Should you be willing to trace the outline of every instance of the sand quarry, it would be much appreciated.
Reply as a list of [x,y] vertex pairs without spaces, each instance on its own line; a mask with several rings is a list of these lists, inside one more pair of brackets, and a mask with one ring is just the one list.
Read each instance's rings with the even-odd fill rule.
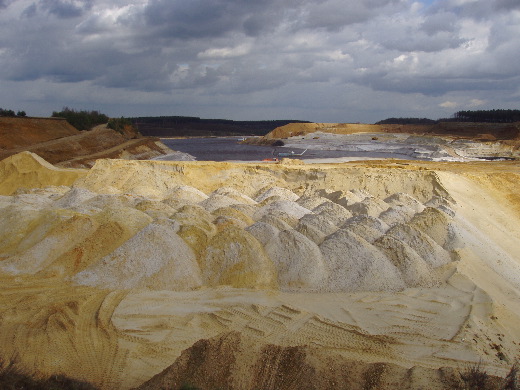
[[517,161],[486,162],[370,161],[335,164],[307,164],[291,159],[277,164],[152,161],[98,160],[91,169],[58,169],[35,154],[24,151],[0,161],[0,357],[35,375],[62,374],[89,382],[102,389],[145,389],[178,388],[185,382],[204,388],[254,389],[314,389],[337,388],[362,389],[452,389],[460,369],[479,362],[489,373],[503,377],[520,354],[520,169]]

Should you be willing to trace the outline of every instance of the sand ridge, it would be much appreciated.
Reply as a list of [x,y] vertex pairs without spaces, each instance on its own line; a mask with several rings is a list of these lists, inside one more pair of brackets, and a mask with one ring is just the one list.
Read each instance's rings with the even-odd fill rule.
[[[137,386],[172,364],[182,351],[198,341],[235,331],[259,345],[269,344],[284,347],[309,346],[319,348],[321,354],[337,354],[354,362],[395,364],[407,369],[416,366],[432,369],[447,366],[455,368],[481,360],[492,373],[503,374],[519,353],[520,259],[517,247],[520,215],[514,213],[514,185],[496,187],[498,164],[479,172],[477,166],[457,167],[450,171],[442,164],[403,165],[379,162],[371,164],[287,165],[101,160],[71,185],[54,186],[45,179],[25,182],[21,179],[0,198],[0,258],[2,353],[6,356],[17,354],[21,366],[40,373],[63,373],[105,388],[128,388]],[[501,181],[513,183],[519,174],[518,166],[504,163]]]

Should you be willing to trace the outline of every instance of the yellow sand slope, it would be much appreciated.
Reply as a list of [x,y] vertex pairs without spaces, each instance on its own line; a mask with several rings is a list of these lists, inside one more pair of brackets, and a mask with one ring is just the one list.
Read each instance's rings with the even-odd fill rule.
[[[479,360],[491,373],[503,374],[519,354],[520,330],[520,209],[517,196],[520,171],[517,163],[444,164],[423,162],[412,165],[390,162],[313,165],[286,165],[100,160],[89,172],[79,171],[76,180],[64,181],[70,171],[53,170],[52,178],[20,172],[16,160],[5,161],[13,166],[3,176],[6,185],[0,198],[0,331],[1,358],[17,357],[19,366],[45,374],[61,373],[91,382],[103,388],[128,388],[139,385],[172,364],[182,351],[198,341],[235,330],[254,343],[284,346],[312,346],[323,354],[340,355],[349,361],[392,363],[407,369],[414,366],[435,369],[446,366],[458,368]],[[32,160],[29,171],[52,170],[46,163],[27,154],[17,157],[21,166]]]

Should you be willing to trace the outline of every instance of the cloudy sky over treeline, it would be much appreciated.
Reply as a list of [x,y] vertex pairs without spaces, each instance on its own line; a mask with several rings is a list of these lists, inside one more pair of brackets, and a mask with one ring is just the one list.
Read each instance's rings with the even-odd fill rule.
[[299,119],[320,122],[374,122],[391,116],[441,118],[465,109],[520,108],[520,0],[129,0],[0,0],[0,108],[26,111],[30,116],[47,116],[65,106],[77,109],[98,110],[112,116],[180,115],[234,119]]

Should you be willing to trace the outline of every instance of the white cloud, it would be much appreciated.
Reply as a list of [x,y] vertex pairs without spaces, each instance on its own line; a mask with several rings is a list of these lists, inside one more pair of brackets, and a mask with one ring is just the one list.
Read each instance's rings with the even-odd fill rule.
[[448,108],[453,109],[459,106],[457,102],[449,101],[445,101],[439,104],[439,106],[443,108]]
[[249,53],[251,49],[251,44],[245,43],[235,47],[213,48],[209,48],[197,54],[197,57],[203,59],[223,58],[227,58],[238,57],[243,56]]
[[486,100],[478,99],[471,99],[468,105],[470,107],[478,107],[486,104],[487,102]]

